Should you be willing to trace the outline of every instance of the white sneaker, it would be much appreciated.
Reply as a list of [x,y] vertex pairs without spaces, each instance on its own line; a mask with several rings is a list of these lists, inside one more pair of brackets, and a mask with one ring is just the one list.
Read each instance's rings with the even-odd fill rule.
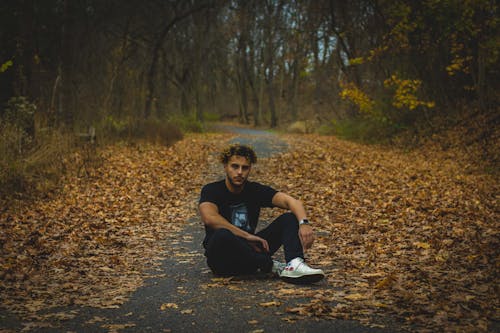
[[285,263],[282,263],[278,261],[274,260],[273,261],[273,265],[271,271],[274,275],[279,276],[280,276],[283,270],[285,269],[286,265]]
[[280,277],[285,281],[290,283],[301,284],[305,284],[314,283],[319,281],[323,279],[325,275],[321,269],[314,269],[308,266],[304,261],[304,259],[297,257],[292,260],[286,265],[285,269],[281,272]]

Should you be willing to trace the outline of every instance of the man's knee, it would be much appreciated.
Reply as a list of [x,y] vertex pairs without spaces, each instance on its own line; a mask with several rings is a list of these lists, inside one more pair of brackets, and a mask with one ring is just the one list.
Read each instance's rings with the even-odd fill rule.
[[288,212],[283,214],[280,216],[288,220],[292,220],[298,223],[298,221],[295,215],[291,212]]
[[294,214],[290,212],[288,212],[279,216],[276,220],[276,222],[282,223],[287,226],[293,226],[291,225],[298,227],[298,220]]
[[215,230],[210,239],[206,247],[205,255],[207,258],[207,263],[214,273],[220,274],[222,272],[220,267],[225,267],[224,261],[223,259],[228,251],[228,247],[231,242],[232,237],[236,237],[230,230],[222,228]]

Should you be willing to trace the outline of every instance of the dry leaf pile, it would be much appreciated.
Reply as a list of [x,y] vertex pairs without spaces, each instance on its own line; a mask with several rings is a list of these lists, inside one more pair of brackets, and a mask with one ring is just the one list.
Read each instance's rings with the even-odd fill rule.
[[54,199],[38,202],[32,206],[9,210],[0,216],[0,291],[1,305],[25,319],[40,320],[48,318],[54,314],[43,315],[38,311],[73,304],[106,308],[117,307],[126,301],[130,293],[139,287],[155,265],[159,264],[166,242],[182,228],[185,221],[197,214],[196,201],[203,179],[203,171],[208,160],[214,159],[209,153],[222,149],[218,146],[223,143],[223,135],[193,135],[171,147],[147,146],[109,146],[102,154],[103,158],[102,165],[92,178],[69,178],[62,193]]
[[261,162],[256,177],[275,185],[278,189],[294,194],[306,203],[310,217],[319,232],[314,248],[309,254],[311,262],[327,268],[329,291],[316,295],[311,302],[290,310],[291,313],[324,317],[359,319],[366,322],[374,314],[390,314],[396,316],[413,328],[435,331],[485,331],[493,321],[499,321],[499,270],[500,264],[498,182],[489,175],[467,174],[456,161],[440,158],[438,153],[426,158],[417,152],[409,154],[349,143],[326,137],[306,136],[288,138],[292,151]]
[[[323,267],[328,275],[327,288],[287,288],[269,291],[274,300],[259,305],[273,307],[284,304],[283,299],[297,297],[309,299],[306,303],[286,309],[290,316],[283,319],[293,322],[295,315],[328,318],[357,319],[369,324],[374,315],[391,315],[413,329],[435,331],[486,331],[493,320],[499,321],[499,245],[498,182],[490,176],[467,173],[460,164],[432,152],[426,157],[340,141],[330,137],[311,136],[287,137],[291,151],[268,159],[260,159],[252,177],[303,199],[318,235],[314,248],[308,253],[311,263]],[[26,319],[37,320],[47,319],[39,310],[73,304],[100,307],[116,307],[125,302],[130,292],[140,286],[164,254],[165,247],[182,227],[184,222],[197,214],[196,201],[201,186],[212,179],[206,175],[219,167],[213,152],[220,151],[228,137],[223,135],[192,135],[172,147],[141,146],[113,146],[104,150],[102,164],[93,177],[68,179],[61,195],[22,209],[8,210],[0,216],[0,298],[2,305]],[[199,287],[210,288],[230,283],[225,280]],[[197,253],[187,253],[178,259],[190,261]],[[44,315],[68,317],[78,314],[69,312]],[[177,305],[165,303],[162,310],[169,311]],[[245,291],[240,285],[231,285],[236,291]]]

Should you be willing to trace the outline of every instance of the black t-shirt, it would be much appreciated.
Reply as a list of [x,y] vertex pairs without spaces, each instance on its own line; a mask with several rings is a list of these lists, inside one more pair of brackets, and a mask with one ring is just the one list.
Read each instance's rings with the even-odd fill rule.
[[[254,233],[257,225],[261,207],[273,207],[272,200],[277,191],[271,187],[255,182],[247,182],[244,187],[243,191],[239,194],[235,194],[229,191],[226,186],[225,179],[205,185],[202,189],[199,203],[208,202],[214,203],[218,208],[219,214],[235,226],[250,233]],[[204,246],[214,231],[205,225],[206,234]]]

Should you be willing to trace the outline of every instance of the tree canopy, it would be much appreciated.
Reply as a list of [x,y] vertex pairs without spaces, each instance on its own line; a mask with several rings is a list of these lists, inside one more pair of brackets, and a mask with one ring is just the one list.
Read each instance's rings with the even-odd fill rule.
[[347,2],[336,0],[197,0],[144,1],[50,0],[42,2],[30,0],[19,1],[7,0],[0,7],[0,40],[3,46],[0,51],[0,104],[5,115],[7,102],[13,97],[23,96],[37,106],[35,119],[42,125],[75,128],[85,125],[153,118],[164,119],[180,116],[199,121],[212,115],[238,117],[242,122],[274,126],[299,119],[341,119],[347,117],[368,117],[393,126],[412,126],[413,122],[430,114],[446,113],[462,105],[472,105],[483,112],[494,112],[498,99],[498,65],[500,51],[497,2],[489,0],[466,1],[448,0],[411,1],[407,0],[356,0]]

